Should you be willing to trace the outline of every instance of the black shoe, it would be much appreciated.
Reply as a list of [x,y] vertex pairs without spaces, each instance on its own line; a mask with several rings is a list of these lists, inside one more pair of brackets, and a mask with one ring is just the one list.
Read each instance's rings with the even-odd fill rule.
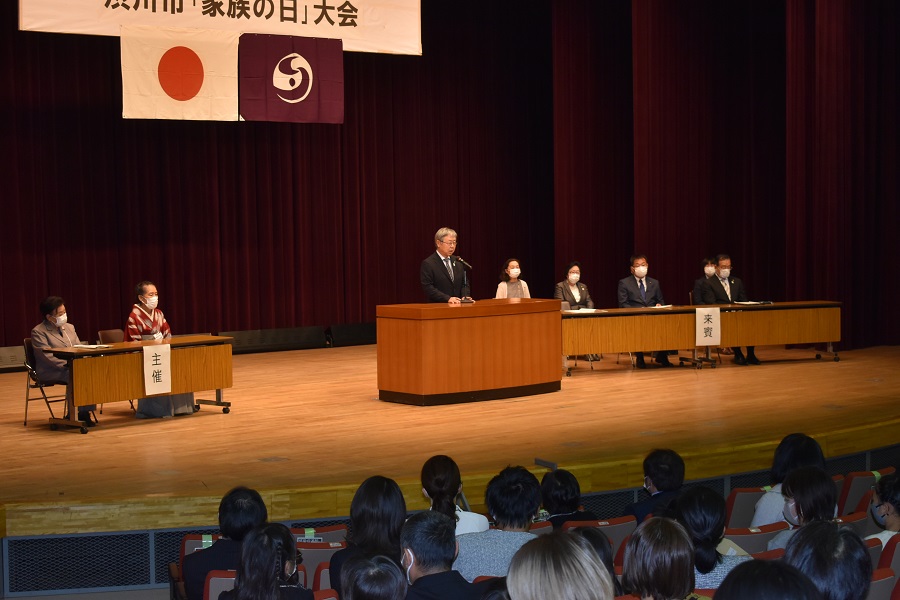
[[78,412],[78,420],[83,423],[84,427],[95,427],[95,423],[91,417],[90,412]]
[[761,361],[754,355],[748,355],[746,359],[747,364],[754,365],[760,365]]
[[734,363],[741,366],[746,366],[747,362],[746,358],[742,355],[735,355],[734,359]]
[[662,367],[674,367],[674,365],[669,361],[668,357],[664,354],[660,355],[657,355],[656,362],[658,364]]
[[646,369],[646,366],[644,358],[641,354],[636,357],[635,363],[635,367],[639,369]]

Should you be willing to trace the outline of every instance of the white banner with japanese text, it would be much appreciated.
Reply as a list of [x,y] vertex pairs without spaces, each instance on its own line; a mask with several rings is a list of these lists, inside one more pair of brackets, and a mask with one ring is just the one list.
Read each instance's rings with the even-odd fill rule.
[[19,0],[20,30],[116,36],[123,25],[224,30],[242,33],[264,33],[315,38],[342,39],[344,50],[379,53],[421,55],[421,0],[58,0]]
[[151,395],[171,393],[171,347],[168,343],[161,345],[151,345],[143,347],[143,369],[145,393],[149,396]]
[[713,307],[709,308],[697,308],[695,321],[696,331],[695,342],[696,346],[718,346],[721,342],[720,311],[719,307]]

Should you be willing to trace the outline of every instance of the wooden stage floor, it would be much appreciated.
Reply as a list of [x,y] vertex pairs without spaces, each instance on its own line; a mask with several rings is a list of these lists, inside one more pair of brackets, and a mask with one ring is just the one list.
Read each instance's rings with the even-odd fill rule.
[[[841,361],[814,360],[812,351],[759,348],[762,367],[738,367],[727,361],[719,367],[634,370],[608,355],[591,371],[584,361],[563,381],[560,393],[471,404],[417,407],[378,401],[375,346],[356,347],[235,356],[234,387],[225,393],[233,405],[230,415],[208,405],[192,416],[150,421],[134,419],[127,403],[106,404],[98,426],[85,436],[75,430],[50,431],[45,406],[32,402],[28,427],[23,427],[23,373],[0,374],[0,453],[0,536],[17,536],[215,525],[219,498],[234,485],[247,485],[261,490],[274,520],[303,519],[348,515],[351,495],[363,479],[376,473],[395,478],[402,485],[410,509],[426,508],[418,480],[421,463],[434,453],[450,454],[461,466],[467,496],[478,508],[488,479],[508,463],[534,467],[536,456],[574,471],[586,492],[641,486],[641,459],[653,447],[671,447],[685,456],[688,480],[768,468],[775,445],[786,433],[801,431],[817,437],[829,458],[899,443],[900,347],[882,347],[841,353]],[[499,362],[491,368],[516,369],[516,365]]]

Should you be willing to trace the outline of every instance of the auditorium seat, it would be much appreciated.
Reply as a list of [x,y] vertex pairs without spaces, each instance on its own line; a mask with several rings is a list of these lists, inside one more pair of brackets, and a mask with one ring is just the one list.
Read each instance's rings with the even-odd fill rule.
[[217,600],[222,592],[230,590],[234,588],[234,582],[237,571],[227,570],[213,570],[207,574],[204,586],[203,600]]
[[845,478],[838,502],[838,516],[847,514],[855,510],[861,499],[881,477],[895,472],[894,467],[887,467],[877,471],[865,471],[848,473]]
[[726,508],[726,528],[746,528],[750,527],[758,500],[767,493],[765,489],[756,487],[757,488],[736,488],[732,489],[727,499]]
[[869,512],[860,512],[844,515],[836,518],[836,522],[837,522],[852,529],[861,537],[866,537],[866,531],[868,527],[868,523],[871,519]]
[[329,563],[333,554],[342,549],[346,548],[346,542],[304,542],[302,537],[297,537],[297,548],[298,552],[302,553],[303,564],[307,566],[311,574],[314,575],[316,567],[321,563]]
[[553,532],[552,524],[548,521],[542,521],[544,522],[532,523],[529,528],[529,532],[536,535],[540,535]]
[[[52,403],[65,402],[65,384],[62,382],[45,382],[39,379],[36,370],[33,344],[31,338],[24,338],[23,343],[25,354],[25,360],[24,364],[27,369],[26,376],[26,394],[25,415],[23,425],[27,426],[27,420],[28,406],[30,402],[43,399],[49,411],[51,418],[55,418],[51,405]],[[63,392],[59,394],[55,394],[47,395],[45,388],[54,387],[58,385],[62,387]],[[39,390],[40,397],[31,395],[32,390]]]
[[314,600],[339,600],[339,597],[337,593],[334,589],[325,589],[323,590],[314,591]]
[[296,536],[296,541],[329,542],[344,542],[348,532],[348,526],[340,524],[339,525],[325,526],[310,528],[290,528],[291,533]]
[[865,600],[891,600],[893,591],[896,584],[895,572],[891,569],[883,569],[879,568],[874,570],[868,594]]
[[900,532],[891,537],[883,547],[877,566],[879,568],[890,568],[896,573],[900,573],[900,550],[897,549],[900,544]]
[[777,560],[782,558],[785,554],[785,549],[781,548],[776,549],[763,551],[751,554],[752,557],[757,560]]
[[780,532],[789,528],[787,522],[781,521],[781,522],[762,526],[757,528],[726,528],[724,537],[730,540],[742,548],[749,554],[753,554],[768,550],[768,542],[776,536]]
[[315,591],[331,588],[330,571],[330,562],[320,562],[315,568],[311,586],[305,586]]
[[881,554],[883,550],[882,544],[880,539],[875,538],[864,540],[864,543],[869,553],[873,567],[877,567],[879,563]]
[[568,521],[563,524],[562,529],[566,531],[581,527],[597,527],[605,534],[610,541],[612,548],[613,555],[615,556],[623,545],[625,539],[627,539],[638,525],[634,516],[625,516],[611,519],[601,520],[575,521]]

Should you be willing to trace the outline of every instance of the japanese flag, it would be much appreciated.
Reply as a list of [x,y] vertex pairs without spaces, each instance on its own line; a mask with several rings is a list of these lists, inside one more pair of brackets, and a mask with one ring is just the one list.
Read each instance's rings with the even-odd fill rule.
[[134,118],[237,121],[238,117],[238,47],[239,33],[228,31],[121,26],[121,54],[123,89],[123,118]]

